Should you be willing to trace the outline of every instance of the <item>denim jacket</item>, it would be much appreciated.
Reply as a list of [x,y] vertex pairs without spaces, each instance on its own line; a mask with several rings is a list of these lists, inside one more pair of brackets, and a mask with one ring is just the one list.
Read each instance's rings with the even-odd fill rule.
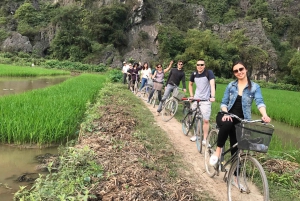
[[[244,115],[244,119],[251,120],[251,106],[254,98],[257,107],[258,109],[261,107],[266,107],[263,100],[260,87],[257,83],[251,81],[252,87],[250,92],[248,88],[248,83],[246,86],[243,91],[242,98],[242,110]],[[227,107],[228,112],[232,107],[235,102],[238,95],[238,91],[237,80],[230,82],[226,88],[221,104],[221,108],[223,107]]]

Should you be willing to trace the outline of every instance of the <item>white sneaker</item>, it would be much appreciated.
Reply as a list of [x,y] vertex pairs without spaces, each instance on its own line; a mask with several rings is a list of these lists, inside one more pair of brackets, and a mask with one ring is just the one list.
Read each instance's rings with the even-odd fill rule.
[[189,139],[193,142],[195,142],[197,140],[197,136],[194,136]]
[[214,155],[213,154],[210,158],[210,161],[209,162],[211,166],[212,166],[216,165],[218,161],[218,157]]
[[[203,140],[202,143],[203,146],[206,146],[206,140]],[[208,145],[209,149],[211,146],[209,143]]]

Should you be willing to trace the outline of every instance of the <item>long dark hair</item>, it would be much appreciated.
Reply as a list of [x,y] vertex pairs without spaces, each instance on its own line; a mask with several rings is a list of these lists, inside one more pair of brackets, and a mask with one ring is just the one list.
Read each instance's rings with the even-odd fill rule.
[[146,62],[145,61],[142,67],[143,71],[144,70],[146,69],[145,66],[146,63],[147,65],[147,70],[149,68],[149,64]]
[[[247,68],[243,62],[241,61],[237,61],[235,62],[234,62],[232,66],[232,71],[233,69],[233,67],[238,64],[239,64],[243,65],[246,70]],[[251,90],[252,86],[250,78],[247,73],[248,87],[251,92]]]

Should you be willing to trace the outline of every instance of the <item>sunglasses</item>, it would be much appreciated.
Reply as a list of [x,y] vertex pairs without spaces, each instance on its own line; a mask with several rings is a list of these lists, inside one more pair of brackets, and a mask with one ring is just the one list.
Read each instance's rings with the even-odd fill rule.
[[183,65],[182,62],[181,64],[177,64],[179,65]]
[[197,66],[205,66],[205,64],[197,64]]
[[234,70],[233,69],[233,73],[243,72],[242,71],[246,68],[242,67],[241,68]]
[[156,67],[159,68],[163,68],[160,66]]

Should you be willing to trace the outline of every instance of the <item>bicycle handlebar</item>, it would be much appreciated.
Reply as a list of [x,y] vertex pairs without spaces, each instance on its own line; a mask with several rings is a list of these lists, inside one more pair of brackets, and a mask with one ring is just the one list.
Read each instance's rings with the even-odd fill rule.
[[273,127],[275,126],[269,123],[267,123],[260,119],[256,120],[249,120],[243,119],[234,114],[223,111],[220,112],[223,114],[225,114],[233,118],[235,118],[242,122],[243,123],[253,123],[257,122],[267,125],[271,125]]
[[191,101],[204,102],[205,100],[205,102],[210,100],[206,100],[191,98],[183,98],[180,100],[185,101]]

